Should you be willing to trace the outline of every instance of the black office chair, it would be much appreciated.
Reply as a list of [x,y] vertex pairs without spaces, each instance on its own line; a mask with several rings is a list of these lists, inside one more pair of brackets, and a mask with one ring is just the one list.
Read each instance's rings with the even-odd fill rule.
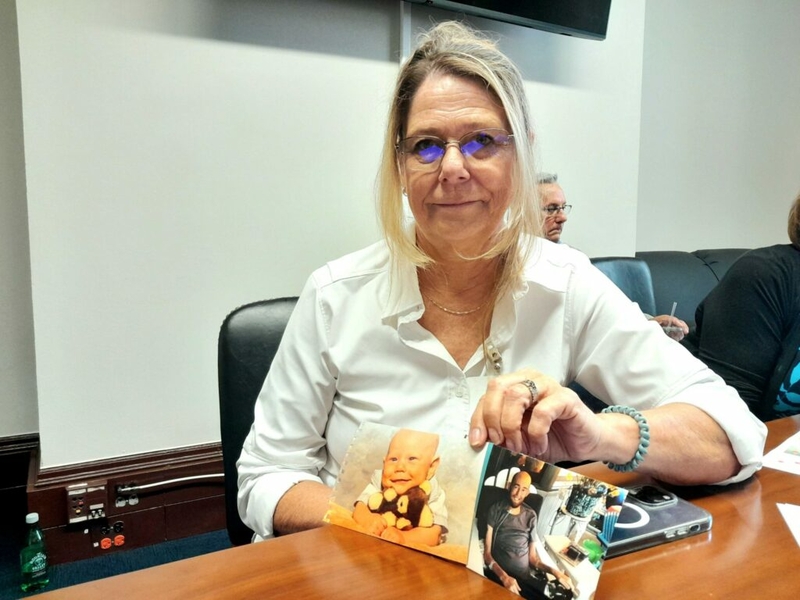
[[651,273],[648,264],[643,259],[630,257],[602,257],[591,259],[592,264],[605,274],[614,283],[619,287],[631,301],[636,302],[644,313],[653,316],[657,313]]
[[297,301],[297,297],[286,297],[250,303],[234,310],[226,317],[221,326],[218,343],[218,371],[220,422],[225,484],[226,521],[229,538],[233,545],[242,545],[251,542],[253,533],[240,519],[237,506],[238,485],[236,463],[254,418],[254,406],[283,334],[285,327]]

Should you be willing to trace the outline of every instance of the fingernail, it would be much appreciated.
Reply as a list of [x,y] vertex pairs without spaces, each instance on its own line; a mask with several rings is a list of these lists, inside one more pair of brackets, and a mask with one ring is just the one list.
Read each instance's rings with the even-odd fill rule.
[[515,443],[509,440],[506,441],[506,446],[509,451],[513,453],[518,453],[519,451]]
[[470,445],[475,446],[479,445],[482,441],[481,436],[481,429],[476,427],[470,430],[469,435],[469,441]]
[[499,444],[502,442],[502,438],[499,433],[495,430],[490,428],[488,431],[489,438],[491,442],[495,444]]

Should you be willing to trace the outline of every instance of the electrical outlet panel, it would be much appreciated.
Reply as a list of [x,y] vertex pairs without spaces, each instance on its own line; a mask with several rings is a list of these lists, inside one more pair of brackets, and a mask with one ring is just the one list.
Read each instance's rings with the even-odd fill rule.
[[99,542],[94,542],[94,546],[104,550],[108,550],[114,547],[117,547],[125,545],[124,525],[123,521],[117,521],[110,525],[105,525],[100,528],[101,537]]
[[67,501],[67,517],[70,524],[105,518],[107,497],[106,490],[106,481],[94,481],[90,482],[71,485],[66,487]]

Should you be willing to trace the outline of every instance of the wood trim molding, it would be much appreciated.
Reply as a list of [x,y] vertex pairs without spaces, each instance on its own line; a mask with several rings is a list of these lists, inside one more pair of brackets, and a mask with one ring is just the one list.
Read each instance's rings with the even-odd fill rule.
[[0,456],[26,452],[30,452],[38,448],[39,442],[39,436],[37,432],[28,434],[0,437]]
[[43,469],[38,468],[38,455],[37,460],[36,475],[33,481],[28,482],[36,488],[68,485],[80,480],[108,479],[120,477],[130,477],[142,472],[148,473],[192,467],[203,464],[221,462],[222,452],[220,443],[215,443],[127,456]]

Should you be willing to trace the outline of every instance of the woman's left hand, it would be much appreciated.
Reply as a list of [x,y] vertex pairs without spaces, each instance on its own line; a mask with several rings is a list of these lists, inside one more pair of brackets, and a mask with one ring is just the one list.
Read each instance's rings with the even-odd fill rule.
[[[469,441],[475,447],[481,447],[487,440],[506,447],[513,452],[521,452],[551,463],[566,460],[579,461],[596,458],[603,426],[601,420],[582,402],[575,392],[562,386],[553,378],[533,370],[525,369],[490,379],[486,392],[480,400],[471,420]],[[525,383],[526,379],[534,383],[536,390],[535,399]]]

